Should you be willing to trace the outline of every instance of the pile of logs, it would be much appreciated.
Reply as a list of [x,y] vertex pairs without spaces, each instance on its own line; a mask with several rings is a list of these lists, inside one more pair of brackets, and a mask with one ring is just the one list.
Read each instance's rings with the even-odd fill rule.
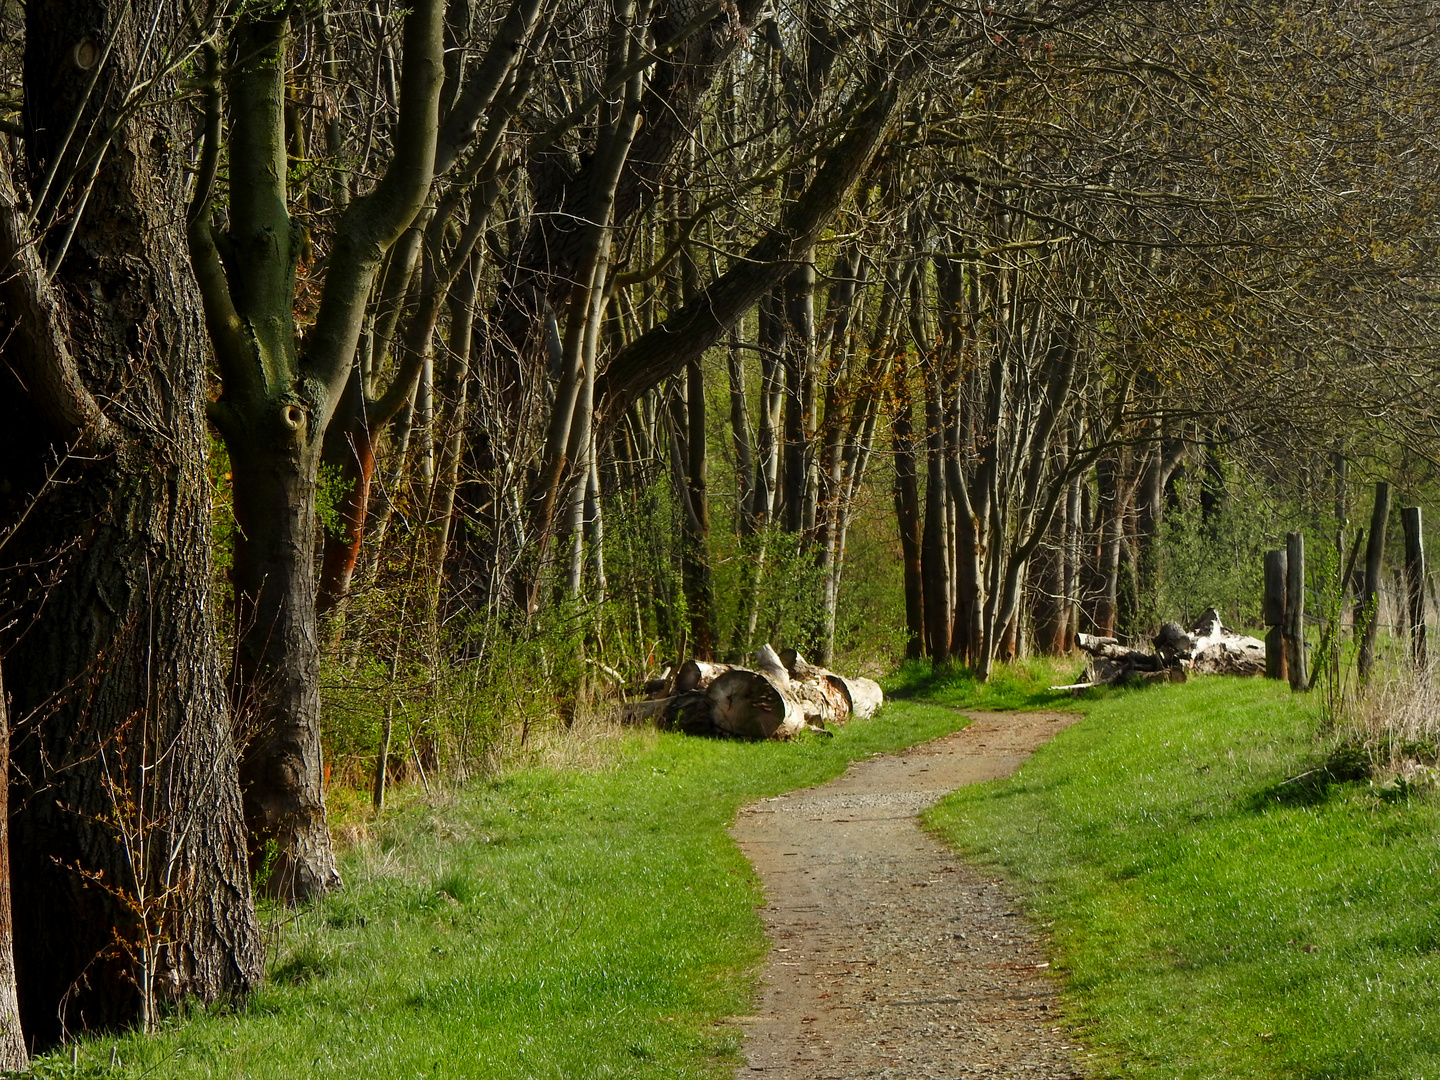
[[1134,681],[1184,681],[1189,675],[1226,674],[1248,676],[1263,675],[1265,670],[1265,642],[1260,639],[1238,634],[1223,625],[1217,611],[1210,607],[1188,631],[1175,622],[1166,623],[1153,640],[1153,652],[1122,645],[1117,638],[1078,634],[1076,644],[1091,657],[1084,682],[1066,688],[1077,688]]
[[622,721],[631,724],[653,723],[663,730],[754,739],[788,739],[805,730],[825,731],[854,717],[870,718],[884,701],[880,686],[871,679],[841,676],[809,663],[792,648],[777,653],[767,644],[757,652],[754,669],[695,660],[688,661],[671,677],[645,684],[651,698],[621,706]]

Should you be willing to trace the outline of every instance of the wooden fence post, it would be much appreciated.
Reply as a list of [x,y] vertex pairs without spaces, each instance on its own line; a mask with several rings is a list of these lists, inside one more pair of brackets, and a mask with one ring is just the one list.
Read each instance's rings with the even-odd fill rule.
[[1286,654],[1289,682],[1293,691],[1309,690],[1304,631],[1305,571],[1304,537],[1302,532],[1287,533],[1286,568],[1287,582],[1285,624]]
[[1287,575],[1287,553],[1283,550],[1271,550],[1264,554],[1264,594],[1263,613],[1264,621],[1268,628],[1266,636],[1266,678],[1283,680],[1286,676],[1286,660],[1284,647],[1283,628],[1285,622]]
[[1411,640],[1412,660],[1417,668],[1424,668],[1427,660],[1425,598],[1425,582],[1426,570],[1423,543],[1421,507],[1416,506],[1401,508],[1401,517],[1405,540],[1405,566]]
[[1375,499],[1366,554],[1366,571],[1361,606],[1363,623],[1359,630],[1358,675],[1361,680],[1367,679],[1374,664],[1374,647],[1378,618],[1379,593],[1390,504],[1390,485],[1383,480],[1375,484]]

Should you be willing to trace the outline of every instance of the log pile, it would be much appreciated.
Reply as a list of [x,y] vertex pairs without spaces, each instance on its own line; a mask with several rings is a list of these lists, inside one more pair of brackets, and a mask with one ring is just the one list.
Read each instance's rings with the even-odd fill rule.
[[853,717],[870,718],[884,701],[880,686],[871,679],[845,677],[810,663],[792,648],[778,654],[767,644],[756,653],[754,669],[692,660],[681,666],[662,688],[646,684],[652,695],[648,700],[628,703],[620,710],[623,723],[653,724],[663,729],[750,739],[789,739],[806,730],[826,733]]
[[1191,675],[1225,674],[1246,676],[1263,675],[1265,668],[1265,643],[1260,639],[1238,634],[1223,625],[1216,609],[1208,608],[1197,622],[1188,630],[1173,622],[1166,623],[1152,641],[1153,651],[1124,646],[1117,638],[1077,634],[1077,645],[1090,656],[1085,681],[1067,689],[1139,681],[1184,681]]

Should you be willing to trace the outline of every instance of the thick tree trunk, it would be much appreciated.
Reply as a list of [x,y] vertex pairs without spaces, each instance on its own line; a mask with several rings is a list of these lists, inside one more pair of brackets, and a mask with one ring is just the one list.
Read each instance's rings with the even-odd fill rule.
[[[20,233],[8,163],[0,151],[0,276],[6,314],[40,315],[54,335],[42,340],[26,319],[0,333],[0,534],[9,528],[0,575],[8,602],[4,650],[13,729],[9,835],[16,972],[22,1020],[32,1045],[50,1047],[69,1031],[153,1021],[155,1002],[191,995],[207,1002],[246,992],[260,977],[262,954],[246,870],[236,769],[209,595],[212,575],[209,494],[204,465],[206,360],[198,301],[175,208],[183,204],[184,162],[173,141],[187,126],[174,82],[156,68],[172,60],[151,39],[186,40],[185,11],[166,5],[117,6],[78,0],[27,7],[26,118],[33,176],[54,165],[62,178],[97,145],[81,138],[64,150],[58,141],[78,114],[80,132],[113,132],[86,201],[62,179],[39,210],[42,229],[58,205],[76,225],[67,249],[34,246]],[[109,59],[92,91],[75,70],[76,48],[105,26]],[[160,76],[146,107],[122,111],[126,91]],[[52,374],[74,407],[59,407]],[[38,269],[41,258],[56,267],[48,283]]]
[[288,425],[283,408],[272,432],[258,433],[254,441],[231,439],[237,535],[231,572],[235,591],[236,659],[232,690],[237,738],[242,748],[240,773],[252,871],[266,894],[292,901],[319,895],[339,885],[323,802],[320,736],[319,661],[313,562],[317,453],[305,443],[303,424]]

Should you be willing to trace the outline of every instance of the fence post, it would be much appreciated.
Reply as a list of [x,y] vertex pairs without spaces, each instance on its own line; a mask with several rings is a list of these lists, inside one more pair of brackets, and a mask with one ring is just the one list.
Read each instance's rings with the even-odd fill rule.
[[1417,668],[1424,668],[1427,657],[1425,598],[1425,559],[1423,547],[1422,514],[1420,506],[1401,508],[1401,517],[1405,540],[1405,566],[1411,640],[1412,660]]
[[1302,532],[1287,533],[1287,575],[1285,626],[1286,654],[1289,682],[1293,691],[1309,690],[1304,630],[1305,572],[1304,537]]
[[1287,556],[1285,550],[1273,550],[1264,553],[1264,591],[1263,614],[1265,624],[1268,628],[1266,636],[1266,678],[1283,680],[1286,676],[1286,662],[1283,635],[1283,625],[1285,621],[1287,574],[1286,570]]
[[1363,622],[1359,632],[1358,675],[1361,680],[1367,679],[1373,666],[1375,638],[1379,614],[1378,607],[1383,559],[1390,505],[1390,485],[1382,480],[1375,484],[1375,499],[1366,553],[1366,571],[1361,606]]

